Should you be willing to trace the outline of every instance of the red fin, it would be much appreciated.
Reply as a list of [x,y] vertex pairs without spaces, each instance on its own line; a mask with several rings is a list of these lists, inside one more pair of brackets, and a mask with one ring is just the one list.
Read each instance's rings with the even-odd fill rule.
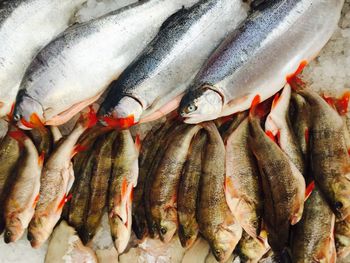
[[305,141],[307,145],[309,142],[309,135],[310,137],[309,133],[309,129],[307,127],[305,130],[304,137],[305,135]]
[[315,187],[315,182],[313,181],[306,187],[305,196],[305,201],[308,199],[312,192]]
[[24,140],[28,138],[27,137],[24,132],[20,130],[15,130],[17,131],[9,131],[9,133],[8,133],[10,137],[14,139],[20,143],[23,144]]
[[84,122],[84,126],[88,128],[90,128],[94,126],[97,123],[98,119],[95,111],[92,106],[89,106],[89,110],[88,113],[82,114],[81,119],[80,121]]
[[39,195],[40,197],[39,193],[35,198],[33,205],[33,208],[35,208],[38,201],[39,201]]
[[103,121],[110,127],[115,129],[117,128],[121,129],[125,129],[129,128],[134,125],[137,124],[134,120],[134,115],[131,115],[125,118],[117,118],[107,117],[103,117]]
[[8,120],[11,121],[12,121],[13,117],[14,110],[15,106],[15,103],[12,103],[10,112],[7,114]]
[[32,123],[27,121],[23,118],[21,118],[20,122],[26,127],[30,129],[32,129],[37,128]]
[[300,78],[298,78],[298,75],[302,73],[303,70],[306,66],[308,64],[306,60],[303,60],[299,65],[298,69],[292,74],[291,74],[286,77],[286,81],[290,84],[293,89],[297,89],[299,87],[304,85],[304,84]]
[[253,99],[251,105],[251,110],[257,107],[257,105],[261,102],[261,98],[260,95],[256,95]]
[[140,152],[141,146],[141,141],[140,136],[141,135],[137,134],[135,140],[135,147],[138,152]]
[[335,104],[335,99],[331,97],[324,94],[322,94],[321,97],[326,101],[328,105],[335,109],[336,109]]
[[72,198],[72,194],[70,194],[67,196],[66,197],[66,193],[63,198],[60,202],[58,206],[57,211],[61,210],[68,201]]
[[348,149],[348,153],[350,156],[350,149]]
[[45,129],[45,127],[44,123],[40,120],[39,116],[35,113],[33,113],[30,118],[30,121],[32,125],[33,123],[34,127],[41,129]]
[[346,91],[340,99],[336,99],[335,101],[335,105],[340,115],[344,115],[347,114],[349,105],[350,95],[350,91]]
[[122,184],[121,190],[121,194],[122,198],[124,197],[127,191],[128,185],[126,177],[124,177]]
[[81,144],[77,144],[74,148],[72,153],[72,157],[73,157],[78,153],[84,151],[88,150],[87,149],[87,147]]
[[45,154],[46,153],[42,152],[38,159],[38,163],[40,167],[41,166],[42,167],[44,163]]
[[276,139],[272,132],[268,130],[268,131],[265,132],[265,133],[273,142],[277,143]]
[[272,104],[271,108],[274,109],[277,105],[280,98],[280,94],[278,93],[277,93],[274,98]]
[[281,133],[280,135],[280,130],[278,130],[276,136],[278,144],[280,145],[280,139]]

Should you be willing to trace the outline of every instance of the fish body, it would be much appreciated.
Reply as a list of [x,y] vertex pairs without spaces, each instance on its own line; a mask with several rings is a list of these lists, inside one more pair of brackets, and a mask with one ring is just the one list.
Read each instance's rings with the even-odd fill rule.
[[4,215],[5,217],[6,227],[4,237],[6,243],[17,241],[23,234],[34,214],[36,204],[39,196],[40,182],[40,177],[43,164],[43,158],[39,158],[38,152],[34,144],[29,137],[20,131],[13,131],[13,136],[16,136],[17,139],[23,147],[23,152],[19,162],[16,174],[15,181],[12,186],[9,194],[6,200]]
[[71,188],[74,181],[74,173],[73,166],[71,159],[74,154],[74,149],[77,142],[82,133],[92,124],[89,118],[86,124],[86,120],[79,120],[71,133],[56,147],[43,167],[40,185],[40,197],[35,210],[34,216],[29,224],[28,233],[28,238],[33,248],[39,248],[47,239],[50,235],[54,227],[60,218],[64,205],[67,201],[67,196]]
[[335,109],[329,106],[325,100],[316,93],[308,89],[297,92],[304,97],[310,106],[311,113],[312,113],[309,133],[310,139],[310,162],[312,173],[321,190],[325,195],[325,197],[334,212],[339,219],[343,219],[350,215],[350,162],[350,158],[348,151],[344,134],[344,123],[342,117],[337,113]]
[[259,180],[259,170],[253,153],[250,151],[248,142],[249,130],[249,122],[247,117],[229,136],[226,143],[226,168],[225,191],[227,202],[232,213],[246,232],[251,236],[256,238],[260,233],[261,223],[263,212],[263,196]]
[[111,233],[115,248],[116,248],[119,254],[123,252],[126,248],[130,239],[132,222],[132,196],[133,190],[137,183],[138,173],[138,150],[135,145],[134,141],[129,130],[123,130],[118,133],[113,146],[112,157],[113,161],[112,166],[112,171],[109,184],[108,205],[108,214]]
[[[10,191],[11,185],[15,178],[15,171],[18,162],[20,158],[20,147],[18,142],[7,133],[0,143],[0,160],[2,165],[0,167],[0,206],[4,208],[4,203]],[[5,223],[3,215],[4,209],[0,209],[0,234],[4,231]],[[9,126],[9,131],[11,131],[13,127]]]
[[242,7],[238,0],[202,0],[188,8],[184,8],[171,16],[165,21],[157,35],[147,46],[137,58],[110,87],[110,91],[103,104],[101,114],[111,114],[117,118],[126,118],[133,115],[135,122],[157,119],[177,108],[182,94],[189,85],[204,62],[229,32],[233,31],[242,17]]
[[202,153],[204,149],[207,137],[206,133],[199,133],[194,138],[191,144],[186,162],[182,173],[178,191],[177,209],[179,225],[178,235],[182,246],[187,248],[191,247],[196,240],[199,232],[199,229],[196,217],[196,210],[197,204],[199,183],[202,170]]
[[3,117],[11,112],[11,108],[15,102],[16,96],[23,76],[27,67],[28,67],[36,53],[56,36],[69,26],[70,21],[78,7],[87,0],[15,0],[11,1],[1,1],[0,6],[0,42],[2,43],[0,49],[0,56],[1,60],[0,67],[0,116]]
[[280,94],[276,95],[272,103],[271,110],[267,117],[265,124],[265,132],[271,132],[272,135],[277,137],[278,144],[281,148],[291,160],[302,174],[305,175],[305,166],[302,152],[300,147],[296,136],[293,130],[291,123],[289,119],[289,112],[291,95],[292,91],[291,87],[288,83],[283,89]]
[[272,96],[283,87],[292,75],[298,72],[317,55],[330,38],[338,22],[344,0],[319,1],[311,0],[278,0],[266,2],[260,7],[252,12],[242,26],[223,41],[203,66],[180,103],[179,112],[185,119],[186,123],[194,123],[214,119],[248,109],[256,95],[260,95],[262,101]]
[[58,125],[66,122],[77,113],[87,106],[97,100],[110,83],[120,75],[123,71],[154,36],[157,32],[162,22],[171,14],[184,6],[192,3],[196,0],[157,0],[155,1],[144,1],[135,3],[88,22],[76,25],[69,28],[38,53],[28,68],[22,82],[15,109],[14,117],[17,121],[23,118],[28,120],[32,113],[36,112],[43,122],[48,125]]
[[152,183],[149,197],[150,199],[151,211],[152,217],[155,221],[160,238],[166,243],[170,242],[170,241],[176,232],[178,224],[177,211],[178,189],[183,168],[184,165],[187,158],[188,152],[193,136],[200,130],[201,126],[185,125],[178,133],[174,133],[172,136],[171,142],[168,144],[163,156],[155,172]]
[[306,200],[302,219],[295,227],[292,231],[293,238],[291,242],[293,262],[336,262],[336,252],[334,238],[334,229],[335,217],[331,209],[330,209],[319,188],[316,186],[307,200]]
[[85,234],[82,241],[85,243],[92,239],[95,234],[97,229],[100,224],[105,206],[106,206],[108,187],[112,166],[112,148],[114,140],[117,136],[117,132],[112,132],[106,136],[101,139],[96,151],[96,156],[94,164],[92,170],[90,185],[90,194],[89,203],[86,216],[86,221],[84,225],[84,230]]
[[255,108],[250,114],[249,121],[249,135],[248,139],[249,145],[258,163],[264,197],[264,214],[263,219],[267,229],[269,243],[274,252],[278,254],[286,247],[288,242],[290,225],[293,225],[300,221],[303,210],[305,194],[305,182],[303,176],[289,158],[270,137],[266,135],[260,124],[262,117],[257,115]]
[[204,156],[210,156],[210,158],[203,158],[202,169],[202,175],[200,181],[199,199],[197,209],[197,219],[200,232],[208,242],[217,261],[224,262],[230,257],[241,237],[243,230],[231,213],[226,201],[224,189],[225,179],[225,147],[220,135],[214,123],[205,123],[203,125],[208,134],[208,139]]

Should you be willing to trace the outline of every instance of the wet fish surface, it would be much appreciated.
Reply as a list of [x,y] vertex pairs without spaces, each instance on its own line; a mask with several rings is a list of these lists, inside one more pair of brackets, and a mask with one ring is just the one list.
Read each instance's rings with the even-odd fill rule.
[[9,1],[1,1],[0,6],[0,40],[1,44],[0,51],[0,118],[11,112],[11,108],[15,102],[16,96],[23,76],[27,67],[28,67],[36,53],[56,36],[69,26],[71,19],[79,6],[87,0],[13,0]]
[[157,119],[177,108],[182,94],[188,86],[204,62],[229,32],[232,32],[240,21],[243,11],[239,0],[202,0],[190,7],[182,9],[168,18],[163,24],[157,35],[147,46],[137,58],[110,87],[109,93],[101,107],[101,115],[110,114],[117,118],[126,118],[133,116],[135,122]]
[[192,4],[195,0],[158,0],[154,1],[143,1],[135,3],[88,22],[76,25],[68,29],[38,53],[27,70],[20,88],[15,109],[14,117],[17,121],[23,118],[27,120],[35,112],[46,125],[58,125],[66,122],[77,113],[90,104],[97,100],[110,82],[117,78],[128,65],[154,36],[157,32],[162,22],[170,15],[184,5]]
[[[198,123],[202,121],[214,119],[248,109],[256,95],[260,95],[262,101],[272,96],[283,87],[293,74],[301,71],[303,67],[313,59],[327,42],[334,31],[340,16],[343,0],[322,1],[308,0],[278,0],[276,1],[267,1],[250,15],[240,28],[224,40],[203,66],[180,103],[179,112],[185,119],[186,123]],[[265,65],[269,65],[268,70]]]

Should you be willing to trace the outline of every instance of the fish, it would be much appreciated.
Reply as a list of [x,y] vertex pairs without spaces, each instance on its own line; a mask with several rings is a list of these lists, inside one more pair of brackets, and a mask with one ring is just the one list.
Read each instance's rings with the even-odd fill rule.
[[343,219],[350,215],[350,159],[347,148],[344,133],[344,123],[342,118],[335,109],[329,106],[327,102],[316,93],[308,89],[302,89],[297,92],[305,98],[310,107],[311,113],[311,120],[309,133],[310,139],[310,168],[315,179],[337,218]]
[[74,229],[70,226],[63,219],[55,229],[50,240],[45,258],[45,263],[49,263],[53,262],[58,263],[72,262],[93,263],[97,263],[98,261],[95,252],[91,248],[84,246],[82,242]]
[[109,181],[112,168],[112,146],[115,139],[117,135],[117,131],[113,131],[106,136],[99,139],[97,148],[94,153],[96,155],[93,166],[90,184],[90,192],[89,203],[86,214],[86,220],[84,224],[83,230],[84,236],[82,240],[85,244],[93,238],[100,224],[105,206],[106,206],[107,196]]
[[273,140],[266,134],[261,126],[261,120],[265,114],[264,109],[265,104],[255,104],[259,102],[259,97],[256,97],[249,115],[249,133],[248,140],[249,146],[253,153],[257,161],[260,173],[264,198],[264,210],[263,219],[264,227],[268,233],[268,242],[274,252],[279,254],[283,252],[287,246],[289,235],[290,225],[294,225],[299,222],[302,216],[304,204],[306,184],[303,176],[297,168],[289,158]]
[[[6,199],[10,191],[11,186],[15,179],[15,172],[20,156],[21,152],[19,143],[15,139],[11,137],[9,132],[17,130],[11,125],[9,125],[9,129],[5,136],[0,143],[0,164],[1,162],[0,171],[0,207],[4,207]],[[5,222],[3,212],[4,214],[4,209],[0,209],[0,234],[2,233],[5,227]]]
[[[219,131],[223,139],[225,145],[226,143],[227,145],[227,140],[229,137],[246,118],[248,115],[248,111],[243,111],[245,112],[240,112],[232,116],[232,119],[225,122],[225,120],[217,126],[219,127]],[[220,119],[218,120],[225,119],[225,117]]]
[[293,262],[336,262],[336,253],[334,237],[334,232],[335,216],[329,207],[325,199],[318,186],[315,186],[310,196],[305,202],[303,215],[301,221],[293,228],[292,232],[291,251]]
[[36,53],[70,25],[71,19],[77,10],[86,0],[75,0],[62,2],[61,0],[14,0],[12,1],[1,1],[0,6],[0,38],[1,46],[0,55],[1,59],[0,68],[0,117],[4,117],[12,112],[12,108],[15,102],[17,93],[26,70]]
[[15,242],[21,238],[31,219],[34,214],[35,207],[39,197],[40,181],[41,172],[44,160],[44,155],[43,153],[39,156],[38,152],[32,140],[21,131],[12,131],[8,134],[18,141],[23,149],[16,173],[15,180],[7,197],[4,208],[4,214],[6,226],[4,234],[4,239],[5,243]]
[[134,123],[152,121],[159,118],[176,109],[184,92],[204,62],[228,33],[234,30],[240,21],[244,18],[243,9],[239,0],[202,0],[190,7],[182,9],[168,18],[162,25],[158,33],[135,60],[129,65],[116,81],[110,85],[108,94],[101,106],[100,113],[103,116],[107,115],[117,119],[123,119],[133,117]]
[[76,144],[79,138],[84,131],[97,123],[96,113],[90,108],[89,112],[82,115],[76,124],[73,130],[54,150],[44,165],[41,176],[39,198],[34,215],[28,227],[28,235],[27,237],[33,248],[38,248],[47,240],[56,224],[60,218],[64,205],[70,198],[68,195],[74,181],[74,171],[71,159],[74,155],[77,148]]
[[135,3],[85,23],[77,24],[64,31],[37,54],[27,69],[20,86],[20,90],[17,96],[14,112],[14,120],[20,123],[21,118],[29,121],[30,116],[35,112],[45,125],[58,125],[63,124],[69,120],[76,114],[99,98],[113,80],[117,79],[127,66],[133,61],[146,45],[156,34],[163,21],[174,12],[185,6],[192,4],[195,0],[160,0],[152,1],[148,0]]
[[296,136],[292,127],[291,122],[289,118],[289,112],[292,89],[290,85],[286,84],[281,93],[276,95],[272,103],[271,110],[266,119],[265,124],[265,132],[277,137],[277,142],[280,147],[286,154],[295,165],[302,174],[306,174],[305,165],[302,152],[300,147]]
[[191,142],[193,138],[201,128],[200,126],[192,125],[183,125],[181,129],[171,135],[171,142],[167,145],[162,158],[157,167],[154,174],[149,197],[150,201],[152,217],[155,221],[158,233],[161,240],[165,243],[169,243],[176,232],[178,226],[177,207],[179,185],[182,172],[188,153]]
[[243,231],[242,237],[238,244],[236,249],[241,261],[239,262],[243,262],[256,263],[267,253],[270,248],[267,242],[267,237],[265,233],[263,237],[259,236],[259,239],[251,237],[247,232]]
[[178,235],[181,243],[183,247],[188,248],[192,247],[192,246],[196,240],[199,233],[199,229],[196,217],[196,210],[200,177],[202,172],[202,156],[207,138],[206,132],[200,132],[194,137],[189,150],[187,159],[184,165],[179,186],[178,193],[177,209],[179,226]]
[[232,133],[228,136],[225,147],[226,149],[226,165],[225,194],[228,205],[233,215],[246,232],[252,237],[256,238],[259,236],[261,229],[261,223],[263,215],[263,194],[261,188],[259,170],[254,156],[249,147],[248,141],[249,131],[249,121],[247,116]]
[[123,130],[118,133],[113,145],[112,156],[112,170],[109,184],[108,201],[108,215],[111,234],[114,245],[118,253],[119,254],[123,253],[127,246],[131,235],[132,215],[132,198],[133,190],[137,183],[138,173],[138,163],[139,147],[138,142],[133,140],[130,130]]
[[304,67],[314,58],[328,41],[336,28],[344,1],[340,0],[323,1],[305,0],[278,0],[274,1],[266,1],[251,13],[242,25],[227,37],[213,53],[201,68],[183,97],[178,110],[186,123],[197,123],[218,118],[249,109],[255,96],[259,95],[263,101],[269,98],[279,91],[288,81],[292,81],[294,76],[301,72]]
[[208,134],[207,144],[205,148],[205,152],[203,156],[210,156],[210,158],[202,158],[202,173],[199,188],[199,196],[196,215],[200,233],[209,243],[211,250],[217,261],[221,262],[225,262],[231,255],[242,235],[242,228],[232,214],[226,202],[224,186],[225,182],[225,147],[221,137],[214,123],[209,122],[201,124]]
[[350,252],[350,217],[348,217],[343,220],[336,220],[335,225],[334,233],[335,237],[335,243],[337,254],[337,261],[340,260],[338,261],[345,259],[349,256]]

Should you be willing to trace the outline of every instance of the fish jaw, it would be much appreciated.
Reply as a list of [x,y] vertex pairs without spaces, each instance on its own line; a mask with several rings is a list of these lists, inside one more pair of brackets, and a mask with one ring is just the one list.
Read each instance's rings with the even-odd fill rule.
[[188,218],[188,220],[186,220],[187,224],[188,225],[184,225],[180,224],[179,227],[179,234],[178,232],[179,237],[182,247],[186,248],[190,248],[195,242],[197,238],[198,234],[198,225],[195,218]]
[[190,124],[196,124],[202,122],[219,118],[221,114],[223,107],[223,96],[219,92],[215,90],[210,86],[204,85],[204,86],[193,91],[188,92],[181,100],[178,112],[184,118],[184,122]]

